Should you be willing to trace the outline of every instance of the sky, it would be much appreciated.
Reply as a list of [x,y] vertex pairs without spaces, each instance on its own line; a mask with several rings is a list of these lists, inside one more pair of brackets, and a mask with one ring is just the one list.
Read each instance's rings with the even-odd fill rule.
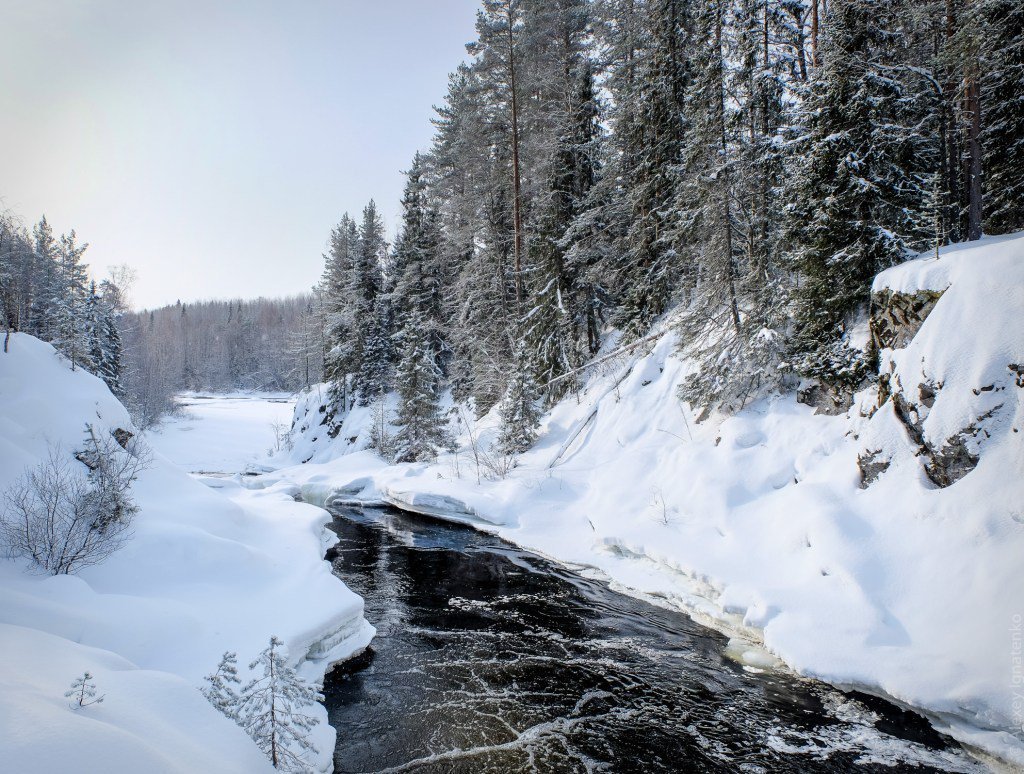
[[289,295],[309,289],[320,276],[329,231],[345,211],[357,216],[371,196],[379,204],[392,234],[399,218],[403,176],[415,151],[430,147],[432,106],[443,103],[449,74],[466,57],[465,44],[474,38],[475,0],[0,0],[0,204],[31,224],[45,214],[57,233],[72,229],[90,245],[85,258],[98,279],[113,265],[129,264],[138,276],[131,298],[137,308],[151,308],[181,300]]

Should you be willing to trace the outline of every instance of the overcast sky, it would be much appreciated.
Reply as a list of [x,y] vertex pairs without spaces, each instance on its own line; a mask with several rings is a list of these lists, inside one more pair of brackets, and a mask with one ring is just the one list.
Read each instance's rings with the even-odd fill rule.
[[473,38],[476,0],[0,0],[0,201],[31,224],[44,212],[57,232],[74,228],[90,246],[86,256],[94,274],[102,277],[110,265],[128,263],[139,272],[133,298],[139,308],[202,298],[280,296],[308,289],[319,276],[328,232],[346,210],[356,216],[370,197],[377,199],[392,232],[399,212],[402,175],[414,152],[430,145],[432,108],[444,98],[448,75],[465,56],[464,44]]

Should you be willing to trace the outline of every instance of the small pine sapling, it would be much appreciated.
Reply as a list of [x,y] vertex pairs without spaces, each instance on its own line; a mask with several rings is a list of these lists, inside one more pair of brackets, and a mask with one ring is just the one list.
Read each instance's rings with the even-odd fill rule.
[[68,698],[72,698],[75,703],[71,706],[84,707],[99,703],[103,701],[106,696],[96,696],[96,688],[95,683],[91,682],[94,678],[90,673],[86,671],[83,676],[76,679],[69,690],[65,692],[64,696]]
[[240,697],[232,684],[239,685],[241,682],[237,674],[237,654],[233,652],[225,652],[215,672],[205,677],[206,684],[200,690],[210,703],[225,715],[237,722]]
[[304,772],[309,770],[303,759],[310,753],[316,754],[316,750],[308,738],[308,733],[320,720],[302,712],[303,708],[314,705],[323,698],[315,686],[308,684],[287,664],[282,641],[273,635],[268,646],[249,666],[251,670],[262,666],[262,675],[249,682],[242,690],[238,704],[238,721],[279,771]]

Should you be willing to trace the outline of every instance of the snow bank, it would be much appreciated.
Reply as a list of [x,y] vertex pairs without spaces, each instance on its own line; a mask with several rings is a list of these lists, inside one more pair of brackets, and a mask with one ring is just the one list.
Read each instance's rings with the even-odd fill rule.
[[[203,485],[158,454],[133,488],[140,509],[131,541],[104,563],[73,576],[47,577],[31,574],[25,562],[0,559],[0,687],[0,757],[16,771],[226,771],[253,772],[271,768],[243,731],[215,711],[196,689],[226,650],[237,651],[242,665],[253,659],[274,633],[286,642],[291,657],[308,679],[320,680],[330,664],[364,649],[375,631],[363,618],[362,599],[347,589],[323,562],[325,511],[294,500],[294,487],[276,486],[256,492],[242,486],[239,478],[216,480],[218,492]],[[0,489],[45,457],[49,443],[69,452],[80,447],[87,421],[108,429],[132,427],[127,413],[100,380],[81,370],[73,372],[50,346],[26,335],[14,334],[8,354],[0,354]],[[87,669],[106,698],[102,704],[72,711],[62,692]],[[317,768],[330,767],[334,734],[321,707],[315,742],[321,753]]]
[[[329,497],[332,491],[488,526],[510,540],[566,562],[600,568],[618,587],[688,610],[698,618],[755,640],[801,674],[878,693],[927,713],[935,725],[969,744],[1024,766],[1024,670],[1019,623],[1024,612],[1024,413],[1024,379],[1013,367],[1024,363],[1024,235],[949,249],[938,259],[924,257],[880,274],[875,289],[944,291],[906,349],[880,353],[889,388],[881,407],[874,387],[858,396],[858,405],[845,416],[820,416],[788,395],[761,401],[735,416],[697,424],[675,393],[692,364],[678,355],[675,338],[668,334],[620,368],[592,376],[584,392],[555,406],[545,419],[540,439],[508,479],[477,484],[467,446],[432,465],[387,466],[366,452],[346,456],[342,435],[358,436],[358,416],[333,443],[317,428],[315,397],[297,414],[297,429],[307,431],[295,465],[272,474]],[[951,485],[939,488],[925,472],[925,464],[946,459],[953,447],[978,458],[976,466]],[[862,489],[859,465],[877,453],[883,460],[877,480]],[[938,387],[932,399],[918,389],[923,380]]]
[[278,433],[284,434],[290,426],[294,408],[293,397],[285,393],[246,393],[212,394],[184,393],[175,400],[182,410],[182,416],[164,422],[150,434],[151,446],[186,470],[193,473],[238,472],[253,464],[258,465],[278,443]]

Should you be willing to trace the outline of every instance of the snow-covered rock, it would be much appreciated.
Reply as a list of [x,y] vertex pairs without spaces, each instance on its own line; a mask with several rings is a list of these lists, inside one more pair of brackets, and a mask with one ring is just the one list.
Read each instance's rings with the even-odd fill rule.
[[[274,634],[286,641],[291,659],[307,679],[319,681],[331,664],[365,648],[375,630],[364,620],[362,599],[347,589],[322,559],[327,512],[294,500],[294,488],[246,489],[239,479],[219,479],[216,491],[200,483],[157,453],[132,490],[140,507],[132,539],[109,559],[74,576],[47,577],[31,573],[25,561],[0,558],[0,756],[5,770],[24,772],[67,770],[118,772],[251,772],[273,769],[244,732],[210,706],[197,689],[225,650],[237,651],[242,665],[254,658]],[[6,487],[57,444],[68,454],[81,444],[86,422],[108,429],[133,429],[127,413],[100,380],[80,369],[73,372],[50,346],[24,334],[13,334],[8,354],[0,353],[0,490]],[[92,673],[104,703],[72,711],[62,692],[86,670]],[[322,755],[312,765],[325,771],[331,764],[334,734],[322,707],[314,741]]]
[[[1019,622],[1024,614],[1024,295],[1024,234],[953,247],[891,269],[876,279],[875,294],[928,297],[913,331],[889,338],[881,357],[886,392],[866,390],[846,414],[826,417],[786,394],[762,400],[731,417],[697,423],[675,393],[691,366],[669,333],[623,365],[593,374],[581,395],[566,398],[545,417],[539,441],[507,479],[477,482],[466,434],[459,454],[443,456],[434,465],[388,466],[368,453],[344,454],[366,417],[346,419],[346,430],[333,442],[317,429],[314,397],[295,421],[304,431],[302,452],[273,476],[315,486],[326,499],[333,490],[399,505],[465,521],[482,521],[508,539],[557,559],[601,569],[617,587],[689,610],[698,618],[759,642],[801,674],[888,696],[923,713],[964,742],[1024,766],[1024,665]],[[952,472],[963,458],[959,444],[974,461],[968,471]],[[874,463],[869,487],[861,488],[864,462]],[[951,447],[952,464],[941,461]]]

